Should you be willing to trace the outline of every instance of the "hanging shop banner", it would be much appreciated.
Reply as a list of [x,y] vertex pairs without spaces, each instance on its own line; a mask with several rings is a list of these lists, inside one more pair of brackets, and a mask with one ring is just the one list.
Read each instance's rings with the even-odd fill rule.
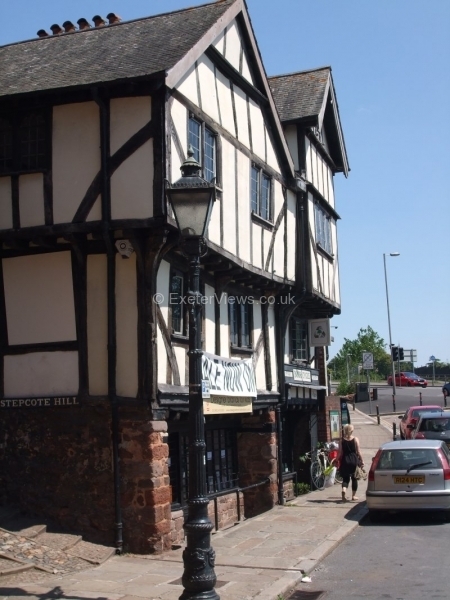
[[252,359],[246,359],[242,360],[226,358],[211,354],[205,353],[202,356],[202,361],[203,379],[208,380],[210,385],[210,392],[211,396],[215,395],[239,397],[257,397],[255,374]]
[[202,357],[202,379],[208,381],[210,398],[204,400],[204,414],[211,414],[245,412],[252,412],[252,398],[256,398],[257,394],[255,374],[252,359],[246,359],[242,360],[226,358],[210,354],[204,353]]
[[309,344],[311,347],[324,346],[328,346],[331,344],[330,333],[330,324],[329,319],[314,319],[309,321]]

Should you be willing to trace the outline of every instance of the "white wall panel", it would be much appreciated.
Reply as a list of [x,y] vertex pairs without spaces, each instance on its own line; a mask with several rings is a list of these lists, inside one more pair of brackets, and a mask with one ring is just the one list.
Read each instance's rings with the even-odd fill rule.
[[6,398],[19,397],[65,396],[78,394],[79,386],[78,359],[78,352],[40,352],[4,357],[4,379],[5,391],[4,395]]
[[228,294],[224,293],[223,294],[218,292],[218,296],[220,300],[220,356],[228,358],[230,357],[230,347],[229,326],[229,322],[228,301],[227,303]]
[[249,104],[250,111],[251,127],[253,152],[265,162],[265,131],[263,115],[260,108],[254,101],[250,99]]
[[314,186],[318,189],[319,182],[318,181],[318,168],[317,161],[318,163],[317,151],[314,146],[311,146],[312,164],[312,182]]
[[[162,294],[161,301],[159,304],[161,312],[166,324],[168,323],[169,301],[170,264],[167,261],[163,260],[160,264],[157,276],[157,293]],[[157,380],[161,383],[166,383],[167,362],[168,360],[163,338],[159,326],[157,332],[157,345],[158,371]]]
[[235,20],[227,27],[226,36],[226,42],[225,57],[232,65],[239,72],[240,58],[240,54],[242,45],[237,25]]
[[250,238],[249,233],[251,224],[250,221],[250,184],[249,180],[250,176],[250,166],[249,159],[238,151],[238,182],[239,212],[239,222],[238,226],[239,242],[239,250],[238,255],[245,261],[250,262]]
[[306,166],[306,177],[309,182],[312,182],[312,173],[311,152],[311,144],[309,139],[305,136],[305,150],[306,160],[305,158]]
[[234,88],[234,95],[237,121],[238,125],[238,133],[237,137],[246,147],[250,148],[249,131],[248,114],[247,107],[246,94],[239,88],[236,85]]
[[99,110],[94,101],[53,107],[53,137],[52,146],[53,180],[53,214],[55,223],[64,223],[71,222],[90,185],[100,169],[100,135]]
[[9,229],[13,227],[12,214],[11,184],[11,177],[0,177],[0,229]]
[[222,198],[223,222],[224,232],[223,247],[231,253],[236,254],[237,250],[236,221],[236,167],[235,163],[236,157],[236,150],[231,144],[222,138],[222,156],[223,178],[223,191]]
[[273,168],[278,171],[280,171],[280,168],[278,162],[277,156],[272,143],[269,133],[266,128],[265,132],[267,148],[267,164]]
[[188,69],[188,70],[177,85],[176,87],[181,93],[199,107],[200,105],[198,94],[197,83],[195,69],[195,65],[194,65]]
[[253,77],[252,77],[247,57],[245,51],[243,56],[241,73],[243,77],[253,84]]
[[108,360],[107,345],[108,341],[107,330],[107,255],[88,255],[87,260],[87,335],[88,355],[89,389],[90,395],[106,395],[108,391]]
[[214,65],[206,56],[202,56],[198,63],[198,71],[202,100],[202,109],[212,118],[217,122],[219,122],[218,104],[216,92],[214,69]]
[[214,293],[215,291],[213,287],[206,284],[205,287],[205,296],[207,300],[205,306],[205,348],[207,352],[215,354],[215,310]]
[[294,167],[296,170],[300,170],[299,163],[298,154],[298,150],[297,125],[289,125],[285,128],[284,132],[289,149],[292,158],[294,163]]
[[[186,155],[188,146],[187,135],[188,111],[180,102],[174,99],[172,104],[171,111],[172,122],[180,142],[180,144]],[[180,169],[181,165],[181,161],[174,142],[172,140],[171,145],[171,168],[170,181],[173,182],[181,177],[181,173]]]
[[224,45],[225,31],[224,29],[214,41],[212,45],[223,55],[224,55]]
[[[261,306],[258,301],[253,306],[253,347],[256,348],[256,345],[260,337],[262,330],[262,325]],[[255,365],[256,387],[261,390],[266,389],[266,382],[264,362],[264,346],[263,346],[259,355],[259,357]]]
[[34,226],[45,225],[44,199],[43,178],[43,173],[33,173],[19,176],[19,201],[20,223],[21,227],[30,227]]
[[230,81],[221,73],[217,70],[216,75],[218,94],[220,106],[220,110],[222,121],[222,126],[234,136],[236,136],[236,130],[234,121],[231,91],[230,86]]
[[[186,370],[186,349],[183,347],[174,346],[173,348],[177,363],[180,379],[180,385],[187,385],[188,383],[187,376],[188,374]],[[175,383],[172,377],[172,384],[176,384]]]
[[285,252],[284,231],[284,216],[281,221],[280,225],[275,235],[274,253],[273,266],[273,272],[276,276],[280,277],[284,277],[284,256]]
[[116,383],[118,396],[136,397],[138,390],[138,346],[137,331],[138,321],[137,300],[136,255],[134,254],[127,260],[116,254],[116,326],[117,348]]
[[58,252],[3,259],[6,312],[9,343],[13,345],[76,340],[76,332],[71,259],[71,252]]
[[269,306],[268,313],[268,327],[269,331],[270,353],[270,359],[272,379],[272,390],[278,390],[277,356],[276,351],[275,326],[275,314],[273,305]]
[[335,207],[334,188],[334,182],[331,170],[329,168],[328,170],[328,197],[327,199],[329,203],[333,208]]
[[286,249],[287,255],[287,277],[292,280],[295,280],[295,271],[297,244],[296,243],[296,228],[297,224],[296,207],[296,197],[294,193],[289,190],[287,192],[287,239]]
[[221,204],[223,201],[223,196],[218,196],[213,204],[210,219],[207,230],[207,236],[211,241],[220,246],[221,242],[221,235],[220,231],[221,219]]
[[120,165],[111,178],[111,213],[113,219],[141,219],[153,217],[153,178],[154,174],[153,155],[153,140],[150,139]]
[[143,97],[132,97],[112,99],[110,105],[110,150],[112,156],[128,140],[151,120],[151,96],[145,96]]
[[255,267],[262,268],[263,266],[262,262],[261,245],[262,241],[263,229],[259,224],[251,223],[250,227],[251,227],[252,234],[251,238],[252,244],[252,255],[251,262]]

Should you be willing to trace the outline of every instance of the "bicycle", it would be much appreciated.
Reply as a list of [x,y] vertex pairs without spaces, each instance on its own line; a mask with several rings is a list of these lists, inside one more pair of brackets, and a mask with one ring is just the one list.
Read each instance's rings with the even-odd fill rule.
[[[319,490],[324,490],[326,477],[331,473],[338,455],[337,445],[333,442],[329,443],[327,442],[321,447],[310,451],[304,455],[305,460],[309,458],[311,460],[310,471],[311,481],[315,488]],[[337,469],[335,479],[335,483],[342,484],[342,478]]]

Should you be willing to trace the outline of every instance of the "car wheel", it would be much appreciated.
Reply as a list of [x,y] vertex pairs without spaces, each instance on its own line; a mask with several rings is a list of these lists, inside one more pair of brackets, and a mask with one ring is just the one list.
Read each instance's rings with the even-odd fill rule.
[[369,518],[372,523],[379,523],[382,519],[382,511],[370,510],[369,511]]
[[407,387],[411,387],[412,383],[411,385],[411,382],[408,382],[407,385]]
[[424,388],[428,387],[426,385],[422,385],[422,388],[426,389]]

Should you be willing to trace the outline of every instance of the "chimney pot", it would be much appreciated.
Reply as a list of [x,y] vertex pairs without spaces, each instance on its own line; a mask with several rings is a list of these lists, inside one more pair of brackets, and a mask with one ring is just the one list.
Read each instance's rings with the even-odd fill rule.
[[37,33],[38,37],[45,37],[49,35],[44,29],[40,29]]
[[112,12],[107,15],[107,18],[109,22],[109,24],[119,23],[122,20],[120,16],[115,14],[115,13]]
[[77,22],[78,25],[80,30],[87,29],[88,29],[91,27],[88,21],[84,18],[80,18]]
[[63,24],[64,29],[66,33],[69,32],[76,31],[76,29],[74,25],[71,21],[65,21]]
[[106,22],[101,16],[97,15],[92,18],[92,20],[96,26],[94,27],[100,27],[106,25]]
[[57,35],[65,32],[64,31],[58,24],[53,24],[50,28],[53,34],[53,35]]

